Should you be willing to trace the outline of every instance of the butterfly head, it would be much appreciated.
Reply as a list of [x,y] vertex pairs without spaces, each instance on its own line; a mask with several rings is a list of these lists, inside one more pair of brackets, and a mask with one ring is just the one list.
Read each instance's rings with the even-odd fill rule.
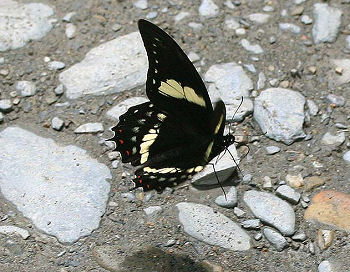
[[227,148],[229,146],[235,143],[235,136],[231,134],[228,134],[224,136],[223,139],[223,146]]

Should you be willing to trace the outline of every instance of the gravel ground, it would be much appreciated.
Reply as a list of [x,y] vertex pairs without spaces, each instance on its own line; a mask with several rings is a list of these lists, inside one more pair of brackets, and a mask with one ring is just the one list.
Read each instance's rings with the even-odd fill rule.
[[[320,2],[312,0],[276,1],[202,1],[127,1],[90,0],[86,1],[39,1],[46,6],[23,6],[33,1],[25,0],[17,1],[3,0],[0,6],[0,169],[0,271],[291,271],[350,271],[350,229],[350,0]],[[251,152],[238,164],[243,173],[238,172],[225,188],[229,198],[225,204],[220,187],[199,189],[190,185],[166,190],[162,193],[136,191],[130,192],[133,168],[118,162],[120,158],[103,139],[111,136],[109,129],[118,122],[106,113],[127,98],[145,96],[145,75],[147,64],[141,43],[119,46],[125,36],[137,30],[137,20],[147,18],[173,36],[191,58],[208,85],[221,96],[227,105],[233,105],[227,115],[234,113],[235,97],[246,97],[246,104],[234,122],[238,141],[249,146]],[[91,63],[83,62],[88,53],[111,40],[117,40],[114,44],[91,53]],[[109,69],[119,70],[110,80],[103,73]],[[246,154],[246,147],[237,147],[238,154]],[[21,17],[25,9],[32,16]],[[78,96],[76,89],[85,88]],[[139,38],[127,36],[134,42]]]

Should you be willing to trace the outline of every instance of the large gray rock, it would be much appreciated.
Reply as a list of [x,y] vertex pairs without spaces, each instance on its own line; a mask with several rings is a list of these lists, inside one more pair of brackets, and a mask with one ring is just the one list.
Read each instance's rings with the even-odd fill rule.
[[40,39],[46,35],[52,28],[49,17],[53,15],[54,13],[52,8],[44,4],[38,3],[21,4],[11,0],[0,0],[0,51],[5,51],[11,49],[16,49],[22,47],[30,41]]
[[111,178],[110,170],[104,165],[87,155],[85,150],[72,145],[66,146],[57,145],[52,139],[44,138],[18,127],[8,127],[0,133],[0,184],[1,192],[8,201],[12,202],[23,215],[31,220],[36,227],[46,233],[55,236],[60,242],[67,243],[76,242],[79,238],[89,235],[94,230],[98,228],[101,217],[104,213],[110,187],[106,179]]
[[276,228],[283,234],[289,236],[294,234],[295,228],[295,214],[293,208],[285,201],[270,193],[251,190],[246,192],[243,199],[245,203],[255,216],[265,223]]
[[215,212],[212,208],[201,204],[182,202],[176,205],[179,211],[179,219],[183,226],[186,233],[195,238],[206,243],[232,250],[237,250],[241,251],[251,249],[250,238],[240,226],[219,212]]
[[59,78],[60,82],[64,84],[66,88],[66,96],[71,99],[75,99],[82,96],[91,94],[94,95],[102,95],[120,92],[134,88],[145,83],[148,66],[147,56],[139,32],[134,32],[105,43],[89,51],[86,56],[81,62],[74,65],[60,74]]
[[315,21],[312,30],[312,34],[315,45],[316,44],[324,42],[334,42],[337,37],[341,23],[341,19],[342,11],[339,9],[333,7],[329,7],[328,3],[316,3],[313,7],[313,13]]
[[264,91],[255,99],[254,110],[254,118],[258,123],[262,131],[269,137],[277,141],[281,141],[288,145],[299,139],[303,138],[307,135],[303,132],[305,98],[299,93],[292,90],[280,88],[271,88]]

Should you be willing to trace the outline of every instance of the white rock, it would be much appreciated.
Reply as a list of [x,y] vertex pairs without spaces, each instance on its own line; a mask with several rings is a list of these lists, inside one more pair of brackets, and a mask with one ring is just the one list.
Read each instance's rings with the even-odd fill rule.
[[161,212],[162,211],[162,207],[160,206],[151,206],[143,209],[146,215],[149,216],[153,216]]
[[50,70],[60,70],[64,68],[65,68],[65,63],[58,61],[50,61],[48,64],[49,71]]
[[199,12],[201,16],[204,16],[210,18],[214,17],[219,14],[219,9],[217,5],[215,4],[213,0],[202,0],[199,8]]
[[200,29],[204,26],[200,23],[191,22],[187,25],[196,31],[200,30]]
[[190,15],[190,13],[188,12],[182,11],[178,13],[174,18],[174,19],[176,23],[179,22]]
[[54,117],[51,121],[51,127],[55,130],[59,131],[63,128],[64,124],[64,121],[61,119],[57,117]]
[[262,72],[260,72],[258,76],[257,87],[258,90],[260,90],[264,88],[265,86],[266,78],[264,73]]
[[227,194],[226,195],[226,199],[224,195],[221,195],[216,198],[215,201],[216,204],[222,207],[228,208],[232,208],[236,206],[237,204],[237,191],[235,187],[233,185],[229,190]]
[[312,23],[313,22],[312,18],[311,18],[307,15],[302,15],[300,18],[301,22],[306,25],[308,25]]
[[1,99],[0,102],[0,112],[5,112],[3,113],[10,112],[12,109],[12,103],[10,99]]
[[148,1],[146,0],[135,0],[137,1],[133,1],[134,8],[135,7],[141,9],[147,9],[148,5]]
[[340,270],[336,270],[333,266],[328,260],[325,260],[321,262],[318,267],[318,272],[337,272]]
[[231,0],[226,0],[224,4],[225,6],[231,9],[234,9],[235,7],[233,3],[232,4]]
[[241,224],[243,228],[248,229],[256,229],[254,230],[260,229],[260,220],[258,219],[249,219],[251,220],[246,220],[241,223],[243,224]]
[[66,87],[66,96],[71,99],[75,99],[82,96],[90,94],[99,95],[109,94],[128,90],[145,83],[148,65],[146,53],[139,33],[135,32],[130,34],[120,37],[105,43],[89,51],[83,61],[71,67],[60,74],[59,79]]
[[10,0],[0,0],[0,52],[12,49],[16,49],[22,47],[30,41],[40,39],[46,35],[52,28],[51,24],[48,17],[52,16],[54,13],[52,8],[46,5],[39,3],[33,3],[23,4]]
[[296,191],[292,188],[287,185],[281,185],[281,186],[277,188],[276,193],[277,195],[293,204],[297,204],[299,202],[301,195],[301,194]]
[[241,209],[237,207],[234,207],[234,211],[233,209],[234,214],[238,217],[241,217],[245,215],[245,212]]
[[281,234],[274,230],[270,228],[265,228],[263,231],[264,235],[269,242],[275,247],[277,251],[281,251],[286,247],[288,246],[288,242],[287,241]]
[[196,53],[192,51],[188,53],[188,57],[193,63],[199,60],[200,60],[200,56]]
[[313,5],[313,13],[315,21],[312,30],[312,34],[315,45],[316,44],[324,42],[334,42],[337,37],[341,23],[341,19],[342,11],[337,8],[331,7],[326,3],[317,3]]
[[23,215],[31,220],[37,228],[50,235],[54,235],[61,243],[72,243],[85,236],[90,235],[92,231],[98,228],[101,217],[104,213],[110,187],[106,179],[111,178],[110,170],[104,165],[87,155],[85,150],[72,145],[66,146],[59,146],[51,139],[41,137],[18,127],[8,127],[0,132],[0,186],[2,194],[8,201],[12,202]]
[[228,29],[236,30],[237,29],[241,26],[240,25],[238,21],[235,19],[230,17],[225,19],[225,24]]
[[102,123],[87,123],[82,125],[81,125],[73,131],[77,134],[88,133],[92,133],[103,132],[104,130]]
[[350,151],[348,151],[343,155],[343,159],[348,163],[350,163]]
[[64,92],[64,88],[63,84],[59,84],[55,89],[54,91],[56,95],[62,95]]
[[0,226],[0,233],[6,235],[10,235],[15,234],[20,236],[24,239],[27,239],[30,235],[30,233],[26,230],[22,228],[16,227],[18,226],[12,226],[9,225],[5,226]]
[[266,148],[266,152],[268,155],[272,155],[278,153],[281,149],[280,147],[276,146],[269,146],[267,147]]
[[250,14],[248,17],[249,20],[255,23],[260,24],[264,24],[268,22],[270,17],[270,15],[269,14],[255,13],[254,14]]
[[33,96],[36,92],[36,87],[35,83],[28,81],[18,81],[16,85],[16,90],[20,92],[21,96],[26,97]]
[[241,251],[250,249],[251,245],[250,237],[235,223],[227,217],[207,206],[199,204],[182,202],[176,205],[179,211],[179,219],[183,226],[186,233],[199,240],[209,244],[219,246],[228,249]]
[[315,116],[318,114],[319,109],[315,102],[311,100],[307,100],[307,104],[309,111],[310,115]]
[[285,235],[291,235],[294,233],[295,223],[295,216],[293,208],[286,202],[282,200],[276,196],[270,193],[251,190],[246,192],[243,199],[245,203],[256,217],[260,219],[263,222],[274,227],[278,230]]
[[71,22],[72,17],[76,15],[76,12],[70,12],[66,14],[62,19],[64,22]]
[[119,103],[115,106],[111,108],[111,109],[107,111],[106,116],[112,119],[119,120],[119,117],[126,112],[130,107],[149,101],[147,98],[143,97],[131,97],[133,98],[129,98]]
[[69,22],[66,26],[65,33],[67,37],[67,38],[71,39],[75,37],[77,29],[77,28],[74,24],[70,23]]
[[345,133],[343,132],[339,133],[335,135],[334,135],[329,132],[328,132],[324,134],[322,138],[322,143],[326,145],[332,145],[339,146],[344,143],[345,139]]
[[241,42],[242,47],[249,52],[250,52],[254,54],[260,54],[264,53],[264,51],[260,45],[256,44],[251,44],[248,40],[244,39],[242,39]]
[[294,24],[288,23],[279,23],[279,25],[280,29],[284,31],[288,31],[293,33],[295,34],[299,34],[301,32],[301,28],[298,26]]
[[236,35],[239,36],[244,36],[246,34],[246,30],[243,28],[237,28],[235,31]]
[[350,50],[350,35],[348,35],[347,37],[346,35],[345,42],[346,44],[345,45],[346,49]]

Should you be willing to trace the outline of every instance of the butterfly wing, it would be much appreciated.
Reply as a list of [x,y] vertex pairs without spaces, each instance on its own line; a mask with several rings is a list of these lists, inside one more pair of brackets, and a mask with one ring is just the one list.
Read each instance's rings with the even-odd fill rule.
[[147,53],[149,62],[149,66],[146,85],[146,91],[149,98],[155,105],[167,113],[176,115],[181,121],[191,123],[192,127],[203,134],[210,134],[207,123],[213,112],[213,110],[209,96],[205,86],[200,76],[187,56],[172,38],[160,28],[145,20],[139,20],[139,28]]

